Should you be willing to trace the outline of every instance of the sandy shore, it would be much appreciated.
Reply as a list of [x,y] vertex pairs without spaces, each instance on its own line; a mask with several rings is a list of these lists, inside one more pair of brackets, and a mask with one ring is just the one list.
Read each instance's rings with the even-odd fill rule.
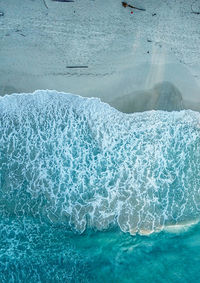
[[[195,1],[178,1],[173,5],[170,0],[154,0],[134,1],[134,5],[145,8],[144,12],[123,8],[120,1],[113,0],[107,1],[87,0],[83,1],[79,0],[71,3],[54,2],[50,0],[46,0],[48,10],[42,0],[20,0],[16,1],[10,0],[0,0],[0,11],[4,11],[4,16],[0,16],[0,95],[16,92],[31,92],[37,89],[51,89],[78,94],[84,96],[92,96],[99,97],[124,112],[142,111],[162,107],[166,102],[169,93],[170,105],[166,105],[166,110],[171,109],[172,104],[182,103],[182,107],[200,110],[200,36],[199,15],[191,14],[191,4]],[[161,87],[164,98],[160,99],[161,94],[157,85],[166,81],[170,82]],[[88,68],[67,68],[70,66],[85,66]],[[179,100],[173,98],[174,94]],[[167,90],[162,89],[167,85]]]

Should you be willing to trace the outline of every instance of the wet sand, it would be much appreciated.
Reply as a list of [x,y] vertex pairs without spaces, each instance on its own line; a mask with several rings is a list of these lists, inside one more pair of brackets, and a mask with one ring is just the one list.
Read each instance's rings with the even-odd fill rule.
[[[20,0],[16,2],[0,0],[0,10],[4,12],[4,16],[0,17],[1,28],[0,33],[1,46],[0,51],[0,94],[3,95],[15,92],[32,92],[37,89],[54,89],[58,91],[63,91],[90,97],[100,97],[102,101],[107,102],[118,109],[126,113],[155,109],[170,110],[189,109],[200,111],[200,70],[199,39],[200,29],[197,15],[190,13],[190,3],[177,3],[172,7],[171,1],[159,1],[147,0],[135,3],[145,8],[145,12],[135,11],[131,15],[131,9],[121,7],[121,2],[113,1],[78,1],[70,3],[54,2],[47,0],[48,10],[42,1],[26,1]],[[69,66],[87,66],[87,68],[67,68]]]

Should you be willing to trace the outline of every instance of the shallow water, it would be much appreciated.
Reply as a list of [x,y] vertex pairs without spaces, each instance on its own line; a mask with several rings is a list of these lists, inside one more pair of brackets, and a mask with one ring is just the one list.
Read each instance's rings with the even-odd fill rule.
[[[0,235],[1,239],[0,256],[1,281],[12,282],[90,282],[95,281],[118,282],[185,282],[197,280],[199,273],[199,225],[194,225],[188,229],[186,225],[198,222],[200,206],[199,190],[200,186],[200,114],[193,111],[168,112],[160,111],[152,111],[127,115],[118,111],[97,99],[92,99],[51,91],[37,91],[37,93],[6,96],[0,99],[0,141],[1,145],[0,160],[0,210],[1,224]],[[166,231],[170,225],[172,232],[177,225],[182,225],[178,232],[172,233]],[[147,237],[140,234],[152,234]]]
[[76,235],[67,231],[65,227],[43,225],[39,225],[29,220],[22,222],[10,220],[9,222],[2,222],[0,235],[1,241],[0,278],[1,282],[102,282],[102,280],[108,282],[198,282],[200,271],[199,267],[200,253],[200,227],[198,226],[187,231],[176,234],[172,234],[165,232],[149,235],[151,236],[131,236],[130,234],[112,230],[102,232],[93,232],[89,231],[81,235]]

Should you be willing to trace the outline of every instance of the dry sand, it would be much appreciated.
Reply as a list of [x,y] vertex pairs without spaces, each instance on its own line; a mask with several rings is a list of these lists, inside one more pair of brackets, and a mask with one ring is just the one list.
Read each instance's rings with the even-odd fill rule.
[[[0,18],[0,95],[16,92],[31,92],[37,89],[51,89],[78,94],[83,96],[98,97],[125,112],[141,111],[162,108],[175,110],[182,107],[200,110],[200,53],[199,49],[200,43],[200,15],[191,14],[191,3],[195,9],[199,8],[196,1],[147,0],[139,1],[130,1],[130,3],[146,9],[145,13],[134,10],[132,15],[130,8],[123,8],[119,0],[77,0],[71,3],[54,2],[50,0],[46,0],[48,10],[42,0],[0,0],[0,10],[5,13]],[[67,68],[67,66],[88,66],[88,68],[76,69]],[[169,104],[166,103],[169,93]],[[166,81],[170,83],[161,84]]]

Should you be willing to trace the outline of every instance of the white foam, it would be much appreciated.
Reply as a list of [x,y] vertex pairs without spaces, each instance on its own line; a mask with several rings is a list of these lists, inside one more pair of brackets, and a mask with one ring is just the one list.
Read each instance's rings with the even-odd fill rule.
[[56,223],[63,223],[80,232],[84,231],[88,227],[100,229],[105,229],[112,225],[119,225],[122,231],[133,233],[149,233],[168,226],[190,221],[199,217],[200,203],[199,191],[200,187],[199,175],[200,171],[200,114],[189,110],[178,112],[151,111],[142,113],[124,114],[97,99],[89,99],[78,96],[52,91],[37,91],[33,95],[27,94],[6,96],[0,99],[0,141],[2,148],[0,168],[2,176],[2,192],[0,198],[5,204],[1,209],[12,215],[31,215],[45,221]]

